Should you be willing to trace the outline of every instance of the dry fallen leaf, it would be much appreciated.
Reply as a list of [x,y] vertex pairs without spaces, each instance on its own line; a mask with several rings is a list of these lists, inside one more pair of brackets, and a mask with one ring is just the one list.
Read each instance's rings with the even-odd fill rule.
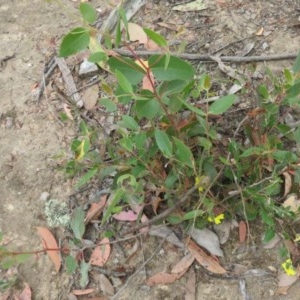
[[117,214],[113,215],[113,217],[115,220],[122,221],[131,221],[129,222],[136,221],[138,217],[138,216],[134,211],[130,210],[126,211],[123,211]]
[[286,295],[289,288],[297,281],[299,277],[299,273],[293,276],[289,275],[282,271],[280,271],[277,278],[278,280],[278,288],[276,292],[277,295]]
[[188,248],[200,265],[210,272],[218,274],[224,274],[227,272],[215,259],[204,252],[195,242],[190,239],[187,242],[187,244]]
[[156,274],[152,276],[146,280],[146,284],[149,286],[151,286],[159,284],[170,284],[174,282],[180,278],[185,274],[185,271],[184,271],[180,273],[173,273],[173,274],[162,272]]
[[74,120],[74,118],[73,118],[71,110],[68,104],[64,103],[63,106],[66,116],[71,120]]
[[94,292],[95,290],[91,288],[90,289],[78,290],[72,290],[72,294],[80,296],[78,295],[86,295]]
[[180,273],[185,271],[186,272],[190,266],[191,266],[195,259],[193,255],[190,253],[185,256],[172,268],[171,273]]
[[297,196],[296,194],[292,194],[287,197],[287,199],[283,202],[282,206],[286,208],[288,208],[289,207],[291,211],[295,213],[299,212],[300,205],[300,201]]
[[133,41],[137,41],[141,44],[147,44],[148,40],[148,38],[142,27],[136,24],[128,22],[128,30],[130,38],[130,41],[135,42]]
[[239,224],[239,239],[240,243],[244,243],[246,239],[247,233],[247,227],[245,221],[240,221]]
[[205,6],[204,0],[194,0],[196,1],[189,2],[185,4],[179,5],[174,6],[172,9],[178,11],[186,12],[193,11],[198,11],[206,9],[206,4]]
[[100,267],[104,265],[107,261],[110,255],[111,249],[110,243],[108,238],[103,238],[98,244],[92,253],[89,263],[93,265],[100,266]]
[[196,298],[196,276],[195,272],[193,268],[190,268],[189,272],[187,274],[187,281],[185,287],[186,291],[185,298],[184,300],[195,300]]
[[98,218],[102,212],[105,206],[107,198],[107,195],[103,195],[98,203],[92,203],[91,207],[90,208],[87,213],[84,221],[85,225],[89,223],[90,221]]
[[61,265],[61,258],[60,251],[58,250],[52,250],[55,249],[59,249],[58,245],[54,237],[50,231],[46,228],[42,227],[37,227],[37,231],[42,241],[43,246],[45,250],[50,249],[52,249],[46,252],[54,264],[55,268],[56,271],[59,272]]
[[264,30],[264,29],[262,26],[256,33],[257,36],[259,36],[263,34]]
[[[15,300],[30,300],[32,299],[32,295],[31,290],[28,284],[26,283],[25,282],[25,286],[20,295],[18,296],[15,295]],[[1,296],[0,294],[0,299],[2,300]]]
[[284,179],[284,193],[283,197],[287,196],[290,192],[292,187],[292,177],[288,171],[286,171],[282,173],[284,177],[285,181]]
[[104,294],[104,295],[109,297],[113,296],[114,292],[114,288],[113,286],[109,280],[104,274],[100,274],[99,277],[99,281],[100,289]]
[[86,110],[90,110],[93,109],[97,102],[99,98],[99,91],[98,86],[93,86],[84,90],[82,94],[82,98],[84,107]]
[[218,236],[212,231],[208,229],[203,229],[191,228],[189,231],[190,236],[197,242],[197,244],[204,248],[212,254],[218,256],[223,257],[223,251],[221,250]]

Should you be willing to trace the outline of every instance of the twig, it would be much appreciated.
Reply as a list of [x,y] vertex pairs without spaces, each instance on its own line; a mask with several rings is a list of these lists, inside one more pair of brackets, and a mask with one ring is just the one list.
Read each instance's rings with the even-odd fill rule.
[[136,276],[142,271],[147,264],[151,261],[163,244],[166,241],[167,237],[167,235],[160,243],[158,246],[148,259],[137,269],[135,273],[130,276],[126,282],[118,291],[110,300],[116,300],[121,298],[119,298],[121,291],[122,293],[125,289],[133,279]]
[[[237,63],[252,62],[273,61],[276,60],[295,59],[299,53],[283,53],[281,54],[268,55],[256,56],[249,56],[245,57],[239,56],[220,56],[220,60],[224,62],[233,62]],[[213,60],[209,54],[203,55],[199,54],[181,53],[170,53],[173,55],[183,59],[192,60],[197,60],[207,62],[213,62]],[[138,56],[159,55],[163,55],[165,52],[159,51],[134,50],[134,54]],[[114,49],[115,52],[121,55],[128,56],[132,57],[133,55],[130,51],[123,49]]]
[[154,217],[150,220],[137,225],[128,230],[125,234],[131,233],[140,229],[154,224],[165,219],[168,216],[188,199],[190,195],[198,189],[198,186],[194,186],[188,190],[182,197],[180,201],[176,202],[173,206],[170,207],[160,214]]
[[83,100],[82,100],[80,95],[77,91],[77,88],[73,79],[71,72],[66,63],[64,59],[62,58],[55,57],[55,61],[57,64],[61,72],[65,82],[67,90],[67,94],[72,96],[73,101],[74,101],[78,108],[83,106]]
[[36,101],[38,102],[43,94],[49,78],[53,72],[57,65],[56,60],[55,62],[55,57],[52,57],[52,58],[49,63],[45,66],[44,71],[43,77],[39,85],[39,91],[36,97]]

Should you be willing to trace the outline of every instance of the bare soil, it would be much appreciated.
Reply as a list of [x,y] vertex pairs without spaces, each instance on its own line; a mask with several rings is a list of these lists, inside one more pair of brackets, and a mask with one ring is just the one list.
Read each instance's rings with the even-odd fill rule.
[[[45,1],[33,0],[0,0],[0,79],[1,97],[0,120],[0,200],[0,228],[4,235],[16,248],[24,250],[41,249],[41,244],[36,232],[35,226],[46,226],[44,207],[45,203],[41,196],[45,192],[49,193],[51,198],[66,202],[74,191],[73,181],[57,170],[58,164],[70,153],[69,148],[71,140],[77,133],[76,125],[71,122],[62,124],[58,119],[59,98],[53,102],[43,97],[39,102],[35,101],[36,84],[40,82],[45,64],[57,46],[62,35],[77,24],[72,14],[77,15],[78,1],[63,0],[64,8]],[[236,55],[250,42],[256,42],[251,54],[262,55],[298,52],[300,43],[299,2],[291,0],[255,1],[207,1],[208,10],[187,13],[172,11],[172,2],[149,0],[145,7],[134,17],[134,21],[140,25],[158,30],[176,45],[186,41],[186,52],[201,53],[211,53],[225,47],[219,53],[226,55]],[[177,262],[184,254],[174,246],[164,243],[156,256],[137,274],[117,299],[184,299],[186,286],[190,273],[172,285],[162,285],[149,288],[144,285],[145,278],[159,271],[166,270]],[[27,282],[32,289],[33,299],[42,300],[68,299],[70,290],[78,287],[74,278],[68,276],[63,272],[56,274],[47,256],[41,255],[21,266],[16,270],[21,282]],[[197,299],[244,299],[240,292],[238,281],[221,279],[210,276],[195,266],[197,293]],[[246,289],[252,299],[299,299],[298,290],[300,286],[299,282],[292,287],[287,296],[276,296],[276,276],[252,276],[246,279]],[[278,248],[268,252],[262,248],[258,229],[254,245],[249,246],[239,257],[239,262],[253,268],[268,269],[269,265],[279,269]],[[140,242],[140,250],[127,266],[135,270],[156,250],[160,240],[156,238],[150,237]],[[278,61],[265,63],[255,63],[254,68],[263,74],[266,65],[276,73],[292,65],[292,61]],[[233,236],[225,247],[225,263],[238,262],[235,250],[239,248],[237,237]],[[157,22],[182,24],[182,35],[161,27]],[[102,10],[102,18],[106,17],[111,8],[107,2],[98,0],[90,2]],[[93,270],[90,279],[92,287],[97,285],[97,270]],[[111,279],[114,283],[117,291],[125,281]],[[206,70],[215,70],[219,79],[220,74],[213,64],[207,64]],[[230,64],[243,72],[249,65]],[[58,238],[64,236],[65,232],[61,229],[55,232]],[[263,26],[264,30],[263,35],[255,35]],[[118,251],[114,249],[113,257],[118,257]],[[242,99],[249,105],[249,99]]]

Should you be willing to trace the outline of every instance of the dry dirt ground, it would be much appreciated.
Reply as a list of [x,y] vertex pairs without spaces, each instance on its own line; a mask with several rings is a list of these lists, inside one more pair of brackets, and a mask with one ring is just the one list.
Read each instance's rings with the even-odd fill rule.
[[[38,104],[34,99],[33,93],[35,85],[41,80],[45,63],[60,37],[76,24],[71,14],[76,12],[77,1],[62,0],[67,8],[60,8],[54,4],[38,0],[0,0],[0,84],[1,96],[0,119],[0,228],[7,240],[12,241],[13,245],[19,249],[41,249],[40,242],[35,232],[35,226],[45,226],[44,201],[39,198],[43,192],[48,192],[52,198],[65,202],[73,191],[72,181],[56,170],[57,161],[55,157],[63,151],[68,152],[70,142],[76,134],[76,126],[71,123],[61,125],[57,119],[57,112],[52,104],[43,97]],[[227,45],[221,53],[225,55],[235,55],[251,41],[256,43],[251,54],[262,55],[282,53],[293,53],[299,51],[300,39],[299,2],[290,0],[256,1],[229,0],[219,1],[206,1],[209,9],[199,12],[184,13],[171,11],[172,2],[148,0],[146,7],[139,12],[134,20],[141,25],[154,28],[167,36],[169,40],[188,42],[186,51],[202,53],[213,52]],[[164,285],[150,288],[143,285],[144,277],[159,271],[166,270],[184,254],[176,248],[165,243],[155,256],[116,299],[184,299],[186,285],[189,278],[189,273],[173,285]],[[33,293],[33,299],[42,300],[68,299],[68,294],[71,289],[76,288],[72,279],[63,272],[56,274],[48,257],[42,255],[37,259],[33,259],[18,268],[17,273],[21,280],[28,283]],[[238,281],[212,278],[194,266],[196,274],[197,299],[244,299],[239,288]],[[251,299],[299,299],[300,282],[294,285],[287,296],[276,296],[276,277],[251,277],[246,279],[246,287]],[[240,262],[249,266],[266,269],[270,266],[279,267],[277,250],[267,252],[262,249],[259,236],[256,240],[255,250],[240,257]],[[144,241],[137,259],[130,263],[137,269],[143,258],[147,259],[157,247],[159,240],[152,237]],[[173,22],[189,28],[181,35],[177,36],[173,32],[155,25],[158,22]],[[268,67],[275,71],[291,66],[292,61],[267,62]],[[97,0],[90,3],[102,9],[104,19],[110,6],[104,1]],[[232,253],[233,245],[226,254],[225,262],[236,262],[236,256]],[[259,36],[254,36],[262,26],[265,34]],[[255,66],[261,71],[265,67],[262,62]],[[91,283],[95,284],[96,276],[94,271]]]

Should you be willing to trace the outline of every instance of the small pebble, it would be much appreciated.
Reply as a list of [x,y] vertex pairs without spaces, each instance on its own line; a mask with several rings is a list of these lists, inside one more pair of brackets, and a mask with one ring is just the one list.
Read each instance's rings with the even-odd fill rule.
[[43,192],[40,196],[40,200],[44,202],[45,202],[50,198],[50,194],[47,192]]
[[265,41],[262,45],[262,48],[264,51],[268,49],[269,48],[269,44],[266,42]]

